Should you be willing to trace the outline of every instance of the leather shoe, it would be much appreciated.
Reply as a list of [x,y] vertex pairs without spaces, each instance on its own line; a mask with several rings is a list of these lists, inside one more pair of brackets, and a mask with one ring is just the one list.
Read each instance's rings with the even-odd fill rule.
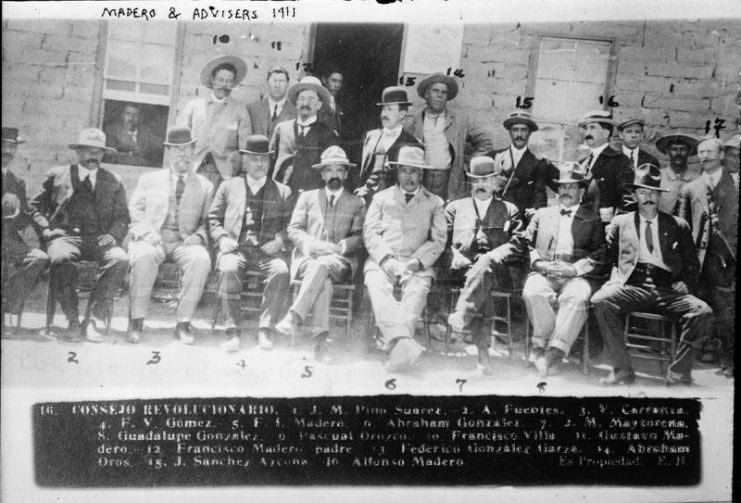
[[268,333],[263,329],[258,330],[258,346],[262,349],[269,350],[273,349],[274,345],[270,339]]
[[189,345],[193,345],[195,341],[194,337],[191,331],[191,326],[190,322],[178,322],[175,328],[175,334],[178,339],[184,344]]
[[90,318],[85,324],[85,340],[89,342],[98,343],[103,342],[103,336],[97,329],[96,324],[96,320]]
[[693,379],[688,375],[684,375],[680,373],[669,370],[668,369],[666,377],[666,385],[688,385],[692,383]]
[[726,367],[723,371],[723,375],[726,377],[733,378],[734,376],[734,366],[730,365],[732,366]]
[[614,369],[610,371],[608,376],[600,379],[599,383],[602,385],[613,385],[624,384],[629,385],[635,381],[635,372],[631,369]]
[[493,363],[490,355],[488,347],[478,347],[478,353],[477,362],[482,368],[483,375],[490,376],[494,374]]
[[563,365],[563,360],[566,354],[561,350],[554,347],[549,347],[545,355],[547,371],[547,375],[555,375],[559,374]]
[[408,337],[399,338],[390,352],[389,359],[386,364],[386,370],[389,372],[403,372],[412,367],[422,352],[421,346],[412,339]]
[[466,323],[463,315],[457,311],[453,311],[448,317],[447,322],[453,331],[461,333],[465,330]]
[[67,332],[63,335],[63,339],[69,342],[80,342],[82,339],[82,331],[81,326],[78,320],[75,319],[68,322],[68,328]]
[[238,330],[234,328],[226,329],[227,340],[221,343],[221,348],[227,352],[237,352],[240,348],[240,334]]
[[143,319],[130,319],[129,329],[127,337],[127,341],[133,344],[137,344],[141,341],[142,337],[143,325]]
[[293,341],[299,333],[298,317],[293,311],[289,311],[284,318],[275,325],[275,331],[281,334],[290,337]]
[[332,364],[333,360],[329,352],[328,344],[324,341],[320,341],[315,344],[313,349],[314,351],[314,357],[315,361],[325,364]]

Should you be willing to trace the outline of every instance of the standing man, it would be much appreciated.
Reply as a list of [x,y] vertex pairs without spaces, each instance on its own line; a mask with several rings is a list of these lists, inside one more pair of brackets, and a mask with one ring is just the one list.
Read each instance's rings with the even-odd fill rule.
[[293,205],[290,188],[267,177],[269,158],[268,138],[255,135],[247,138],[245,150],[240,150],[245,176],[232,179],[224,183],[217,189],[208,217],[211,236],[218,248],[217,267],[219,274],[219,296],[223,306],[227,338],[222,347],[230,352],[239,351],[241,318],[240,303],[242,285],[240,276],[246,269],[259,270],[265,278],[261,315],[259,320],[258,343],[262,349],[272,349],[273,345],[270,336],[274,325],[285,316],[288,307],[289,291],[289,270],[286,263],[288,238],[286,228],[289,222]]
[[224,180],[230,179],[237,171],[233,165],[232,154],[241,148],[251,131],[250,118],[245,107],[231,96],[231,90],[243,80],[247,72],[246,62],[236,56],[224,55],[215,58],[208,62],[202,70],[200,76],[201,83],[211,90],[206,97],[193,99],[185,106],[180,122],[190,129],[196,140],[196,171],[206,177],[216,188]]
[[698,140],[691,136],[679,133],[673,133],[657,139],[656,146],[658,150],[669,157],[669,166],[661,169],[661,186],[662,190],[659,197],[658,210],[664,213],[677,214],[678,208],[679,193],[686,184],[697,178],[698,174],[694,171],[688,169],[688,160],[690,156],[696,155],[697,151]]
[[417,88],[418,95],[425,99],[426,107],[414,115],[413,120],[404,128],[413,136],[421,139],[425,147],[425,163],[433,168],[425,171],[425,186],[433,193],[446,200],[452,201],[466,196],[468,192],[465,186],[466,142],[470,142],[471,157],[488,152],[493,148],[491,140],[485,131],[462,112],[453,110],[447,107],[448,102],[453,100],[458,95],[458,85],[455,78],[437,73],[429,76],[420,82]]
[[739,192],[730,173],[722,168],[721,163],[724,159],[723,144],[720,140],[713,138],[702,141],[698,146],[698,155],[703,172],[697,179],[685,185],[679,197],[679,216],[689,222],[699,262],[702,296],[711,306],[716,316],[716,335],[722,342],[721,365],[726,376],[733,377],[734,367],[733,359],[735,326],[735,290],[739,200]]
[[36,232],[41,236],[40,230],[33,220],[33,210],[28,206],[25,182],[9,169],[17,151],[18,145],[25,142],[18,134],[18,129],[10,127],[2,127],[2,241],[1,245],[2,275],[2,297],[3,335],[9,335],[13,327],[5,327],[5,313],[17,313],[36,285],[42,273],[49,264],[48,256],[41,250],[29,247],[24,241],[21,234],[29,225],[33,225]]
[[[365,279],[376,321],[385,342],[390,349],[390,356],[385,368],[390,372],[406,371],[414,364],[423,350],[413,338],[416,326],[424,307],[434,274],[433,266],[444,249],[447,238],[445,219],[442,199],[423,187],[421,183],[423,170],[434,169],[424,162],[424,153],[421,148],[404,146],[399,150],[398,161],[390,164],[398,166],[397,184],[376,194],[369,207],[363,231],[364,242],[369,254],[364,269]],[[394,287],[401,287],[401,300],[397,301],[394,296]]]
[[631,162],[631,166],[634,172],[639,165],[648,164],[659,166],[658,160],[653,156],[639,147],[644,138],[644,131],[645,123],[643,119],[633,118],[621,123],[617,127],[617,131],[619,136],[622,141],[622,152]]
[[389,168],[387,163],[397,161],[399,150],[402,146],[422,146],[419,141],[402,128],[402,122],[411,104],[404,88],[395,86],[385,88],[382,94],[382,102],[375,104],[381,108],[381,117],[382,128],[367,131],[363,143],[361,166],[355,194],[364,198],[369,204],[374,194],[396,184],[395,170]]
[[490,294],[492,290],[508,291],[512,290],[512,279],[507,263],[525,249],[523,235],[525,226],[517,207],[512,203],[504,201],[497,196],[508,179],[493,159],[487,156],[472,158],[470,165],[471,197],[450,202],[445,209],[449,239],[451,244],[452,258],[449,266],[458,284],[463,284],[455,309],[447,318],[452,330],[461,332],[469,325],[478,351],[478,362],[483,368],[484,375],[491,375],[493,371],[489,350],[491,339],[491,318],[494,314]]
[[540,377],[558,373],[563,362],[587,319],[589,299],[593,291],[593,284],[588,280],[592,273],[599,273],[604,253],[604,227],[591,208],[582,202],[588,182],[581,167],[573,163],[568,163],[560,169],[558,195],[560,204],[538,209],[525,231],[525,238],[530,250],[530,263],[532,271],[525,282],[523,296],[533,330],[533,349],[535,364]]
[[330,96],[329,102],[325,102],[325,107],[319,113],[320,121],[324,122],[327,126],[337,134],[340,139],[342,132],[341,126],[343,114],[337,102],[337,98],[344,85],[344,78],[340,69],[335,66],[330,66],[325,72],[321,79],[322,83],[327,90]]
[[727,141],[724,145],[723,167],[725,171],[729,173],[737,190],[739,189],[739,154],[741,147],[741,135],[736,135]]
[[320,174],[311,167],[320,161],[321,154],[330,146],[337,144],[337,134],[317,118],[318,111],[330,101],[330,95],[317,78],[308,76],[288,89],[288,101],[298,109],[298,118],[282,122],[276,126],[271,142],[271,150],[277,150],[277,158],[274,166],[273,179],[288,185],[294,193],[321,188],[324,184]]
[[131,217],[130,238],[128,249],[130,268],[130,321],[128,341],[132,343],[140,342],[150,296],[160,265],[166,260],[173,260],[182,271],[181,286],[176,313],[175,336],[186,344],[194,344],[190,321],[200,299],[211,268],[211,260],[207,249],[208,239],[206,220],[213,198],[213,185],[205,177],[192,172],[195,148],[195,141],[186,127],[173,127],[168,131],[165,145],[165,169],[147,173],[141,176],[130,202],[129,209]]
[[645,164],[637,168],[633,187],[638,210],[617,216],[607,227],[607,262],[613,266],[610,280],[590,299],[613,367],[608,377],[601,380],[602,385],[629,384],[634,381],[635,376],[624,340],[622,314],[636,310],[652,312],[680,319],[681,333],[674,359],[667,372],[667,383],[690,383],[694,348],[697,342],[710,327],[712,312],[706,303],[690,294],[698,279],[699,265],[690,230],[685,221],[658,210],[661,177],[657,165]]
[[273,66],[268,70],[267,81],[268,96],[264,99],[253,102],[247,105],[253,135],[260,135],[271,138],[276,125],[281,122],[297,118],[297,112],[294,105],[287,101],[287,91],[290,78],[287,70],[281,66]]
[[317,360],[326,363],[331,361],[325,339],[329,336],[330,307],[333,291],[333,283],[351,282],[359,266],[359,254],[363,247],[362,232],[365,215],[365,201],[344,190],[343,185],[350,167],[355,167],[348,160],[344,151],[339,146],[331,146],[322,154],[321,162],[312,167],[320,171],[326,187],[301,193],[288,226],[288,235],[294,247],[291,265],[291,276],[302,281],[299,291],[285,318],[274,327],[279,332],[292,337],[298,333],[300,324],[310,315],[314,318],[313,323],[315,330],[315,356]]
[[[68,320],[68,339],[77,343],[81,334],[90,342],[103,342],[98,328],[104,326],[115,293],[120,288],[128,268],[127,254],[120,246],[128,230],[129,219],[124,186],[118,177],[100,167],[104,154],[112,149],[106,146],[106,137],[100,129],[85,129],[80,133],[78,142],[67,146],[77,152],[78,163],[50,168],[42,187],[42,191],[35,199],[33,204],[38,214],[36,221],[42,231],[51,265],[50,276],[50,294],[55,293]],[[75,263],[81,260],[96,260],[100,266],[97,280],[89,299],[85,316],[81,325],[79,321],[78,298],[74,285],[76,270]]]
[[162,142],[147,125],[141,123],[140,105],[126,102],[121,113],[120,119],[106,128],[105,132],[108,146],[115,149],[115,153],[111,152],[105,156],[104,161],[118,164],[155,167],[153,166],[161,166],[163,153]]

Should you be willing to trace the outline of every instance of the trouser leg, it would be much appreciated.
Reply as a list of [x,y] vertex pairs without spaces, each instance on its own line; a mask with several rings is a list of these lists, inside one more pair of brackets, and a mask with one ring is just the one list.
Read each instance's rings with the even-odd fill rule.
[[554,289],[553,281],[538,273],[533,272],[528,276],[523,289],[523,297],[533,331],[532,341],[534,346],[538,348],[546,348],[550,337],[554,330],[556,325],[556,313],[553,307],[556,297],[556,292]]
[[554,333],[549,345],[558,348],[568,355],[573,344],[587,319],[589,298],[591,297],[591,289],[588,281],[583,278],[571,278],[564,282],[558,296],[558,312],[556,318]]
[[3,273],[2,297],[5,312],[16,313],[38,282],[40,276],[49,264],[49,259],[46,253],[38,249],[31,249],[13,253],[4,250],[3,264],[7,262],[8,270]]
[[241,252],[233,252],[235,253],[221,254],[217,260],[217,268],[219,272],[219,284],[218,293],[219,299],[223,304],[223,311],[225,318],[224,324],[226,328],[232,328],[239,327],[241,323],[241,317],[240,304],[242,285],[240,277],[240,272],[244,270],[247,264],[245,257]]
[[680,317],[681,331],[673,362],[670,366],[669,370],[687,377],[691,374],[694,352],[701,344],[701,340],[710,330],[712,326],[712,310],[705,302],[692,295],[685,295],[669,294],[658,298],[656,302],[656,312],[674,318]]
[[405,324],[405,317],[401,310],[400,304],[395,298],[393,294],[394,284],[391,278],[384,272],[380,270],[370,270],[365,272],[365,280],[374,313],[376,324],[378,326],[385,343],[388,344],[393,340],[402,337],[410,337],[414,334],[409,332]]
[[95,288],[91,295],[90,300],[92,301],[91,310],[92,315],[96,318],[102,320],[106,319],[113,299],[117,291],[122,284],[129,266],[128,258],[126,253],[120,246],[113,246],[102,249],[98,247],[96,242],[89,245],[94,247],[98,256],[99,270]]
[[419,320],[425,307],[427,296],[430,290],[432,279],[428,276],[410,275],[402,283],[402,297],[399,305],[406,329],[409,337],[413,337]]
[[159,267],[165,259],[164,251],[160,245],[156,247],[145,241],[137,241],[129,243],[128,253],[130,268],[129,301],[131,320],[146,318],[151,292],[157,276]]
[[208,279],[211,268],[211,260],[208,251],[202,246],[195,245],[189,246],[178,245],[172,252],[172,257],[183,271],[178,306],[176,313],[177,323],[190,321],[197,307]]
[[50,262],[50,295],[54,295],[61,305],[62,310],[69,321],[79,321],[78,296],[74,286],[77,273],[75,264],[81,259],[81,239],[63,236],[55,239],[48,245],[47,252]]
[[290,276],[288,267],[285,261],[281,258],[268,258],[262,271],[265,276],[265,286],[263,294],[262,311],[259,322],[259,328],[272,329],[276,323],[280,321],[287,313],[289,304],[289,296]]

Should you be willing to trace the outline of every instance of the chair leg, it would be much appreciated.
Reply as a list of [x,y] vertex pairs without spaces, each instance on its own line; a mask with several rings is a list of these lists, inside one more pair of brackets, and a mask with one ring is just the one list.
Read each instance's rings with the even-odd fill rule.
[[217,323],[218,316],[220,315],[221,307],[221,302],[217,295],[217,297],[216,302],[214,307],[213,316],[211,327],[211,333],[213,334],[215,331],[215,327]]
[[507,326],[508,350],[508,360],[511,361],[513,356],[513,343],[511,325],[512,325],[511,306],[511,298],[506,296],[505,300],[506,304]]
[[51,329],[55,312],[56,306],[56,293],[52,286],[51,281],[50,281],[48,289],[47,300],[46,313],[45,336],[51,336]]
[[589,367],[589,341],[590,337],[589,324],[589,320],[587,319],[584,325],[584,341],[582,353],[582,371],[584,375],[589,375],[590,372]]

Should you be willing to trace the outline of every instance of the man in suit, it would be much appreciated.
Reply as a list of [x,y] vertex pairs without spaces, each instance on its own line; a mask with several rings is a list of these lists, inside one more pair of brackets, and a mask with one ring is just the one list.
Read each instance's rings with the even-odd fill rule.
[[696,171],[688,169],[688,159],[697,154],[698,140],[690,135],[678,133],[673,133],[660,137],[655,144],[658,150],[669,157],[669,165],[661,170],[661,186],[662,190],[659,197],[658,210],[662,212],[677,215],[679,195],[685,185],[696,179],[698,175]]
[[291,191],[288,187],[267,177],[270,153],[267,138],[258,134],[247,138],[245,149],[241,151],[245,176],[226,181],[217,189],[208,217],[211,236],[218,249],[217,266],[219,273],[219,297],[223,305],[227,338],[222,347],[229,352],[238,351],[240,346],[240,325],[241,321],[240,302],[242,286],[240,276],[246,269],[259,270],[265,278],[261,315],[259,320],[258,343],[262,349],[272,349],[273,345],[270,336],[275,324],[285,316],[288,307],[289,291],[289,270],[286,263],[288,238],[286,231],[293,206]]
[[643,119],[637,118],[633,118],[620,123],[617,127],[617,131],[622,143],[622,153],[630,160],[633,171],[639,166],[647,163],[659,166],[658,160],[639,146],[644,139],[644,131],[645,123]]
[[140,123],[140,105],[126,102],[121,113],[120,120],[112,123],[105,130],[107,145],[115,149],[115,153],[111,152],[104,157],[104,161],[118,164],[153,167],[162,165],[163,150],[161,141],[147,125]]
[[739,198],[739,192],[730,173],[720,165],[724,158],[723,144],[720,140],[713,138],[702,141],[698,146],[698,155],[703,172],[697,179],[685,185],[679,197],[679,216],[689,222],[701,270],[700,277],[702,290],[701,295],[711,306],[716,316],[716,334],[723,346],[721,357],[721,366],[728,377],[733,377],[734,367],[733,361],[735,324],[735,291]]
[[129,290],[130,310],[129,343],[140,343],[150,295],[160,266],[165,260],[173,260],[182,270],[181,288],[176,315],[175,336],[186,344],[194,344],[190,321],[200,299],[211,268],[211,260],[207,249],[208,239],[206,220],[213,198],[213,185],[204,177],[192,172],[195,146],[190,130],[184,127],[173,127],[168,131],[165,145],[165,169],[143,174],[140,178],[129,205],[131,219],[129,247],[130,281]]
[[453,273],[455,283],[463,286],[454,311],[448,316],[448,323],[453,331],[460,332],[469,326],[478,351],[478,363],[483,367],[484,375],[491,375],[493,371],[489,350],[491,339],[491,318],[494,314],[490,296],[492,290],[512,290],[512,279],[507,263],[524,251],[524,222],[516,206],[512,203],[504,201],[497,196],[508,179],[491,157],[481,156],[471,159],[469,176],[471,180],[471,197],[450,202],[445,209],[448,232],[452,255],[448,266]]
[[658,210],[661,177],[658,167],[651,164],[643,164],[636,170],[633,188],[638,210],[617,216],[607,227],[607,262],[613,266],[610,279],[591,299],[602,336],[605,341],[610,363],[613,368],[608,377],[601,380],[602,385],[629,384],[636,378],[624,340],[622,314],[636,310],[652,312],[681,320],[681,333],[674,359],[667,372],[667,383],[690,383],[693,352],[699,340],[710,327],[712,312],[706,303],[690,294],[696,285],[699,272],[699,265],[690,229],[686,221]]
[[362,248],[362,231],[365,214],[364,200],[344,190],[343,185],[350,167],[354,167],[340,147],[332,145],[322,154],[321,162],[312,167],[320,171],[325,184],[324,188],[303,192],[299,197],[288,227],[288,236],[294,246],[291,264],[291,276],[302,281],[297,295],[283,320],[276,325],[276,331],[291,336],[298,333],[300,325],[309,315],[313,316],[315,351],[316,360],[326,363],[331,361],[326,343],[329,332],[330,305],[333,292],[333,283],[352,281],[359,264],[359,255]]
[[726,141],[724,148],[723,167],[725,171],[729,173],[737,190],[739,189],[739,155],[741,147],[741,134],[739,134]]
[[269,68],[267,76],[268,97],[248,104],[247,108],[250,118],[252,134],[265,136],[271,138],[275,127],[278,123],[297,118],[297,112],[295,106],[287,100],[287,90],[290,79],[288,71],[283,66],[274,66]]
[[592,201],[593,210],[601,219],[605,226],[616,213],[625,212],[632,202],[629,186],[633,179],[633,171],[629,159],[620,151],[612,149],[607,142],[613,133],[614,125],[611,112],[599,110],[586,113],[582,122],[586,125],[585,141],[590,148],[589,156],[580,163],[590,181],[587,191],[588,200]]
[[[29,246],[23,239],[22,234],[28,226],[32,225],[41,238],[39,230],[32,218],[33,210],[28,206],[25,182],[9,169],[17,151],[18,145],[26,141],[18,137],[18,128],[2,127],[2,241],[1,245],[2,273],[2,313],[17,313],[37,283],[39,278],[48,265],[49,261],[48,256],[43,251]],[[4,327],[5,319],[3,315],[3,337],[11,334],[12,326]]]
[[[80,133],[78,142],[67,146],[76,151],[78,159],[76,164],[54,167],[48,172],[40,193],[32,203],[37,213],[36,221],[47,244],[47,253],[51,262],[50,281],[69,323],[68,339],[77,342],[81,334],[90,342],[102,342],[102,336],[97,329],[103,326],[114,295],[123,282],[128,266],[127,256],[121,245],[129,226],[129,217],[124,186],[119,178],[100,166],[104,153],[113,149],[107,147],[104,133],[98,129],[85,129]],[[81,260],[93,260],[98,262],[100,268],[96,284],[91,294],[83,324],[79,322],[78,297],[74,287],[75,263]]]
[[470,157],[492,151],[492,143],[486,131],[462,112],[451,109],[446,105],[458,95],[458,85],[455,78],[437,73],[429,76],[420,82],[417,88],[418,95],[425,99],[426,107],[417,112],[405,128],[414,138],[420,138],[425,146],[425,163],[433,168],[425,171],[425,186],[433,193],[448,201],[466,197],[468,191],[465,185],[465,167],[470,149]]
[[275,128],[271,142],[271,150],[278,151],[272,178],[289,186],[294,193],[321,188],[324,184],[320,174],[311,167],[320,161],[321,154],[330,146],[337,144],[337,134],[324,123],[318,120],[317,113],[330,102],[330,94],[315,77],[305,77],[288,89],[288,101],[297,108],[298,118],[279,123]]
[[588,181],[582,167],[571,162],[561,167],[558,182],[559,204],[537,210],[526,229],[525,238],[529,247],[531,272],[526,280],[523,291],[523,297],[533,329],[533,349],[535,364],[540,377],[558,373],[563,361],[587,319],[588,302],[594,288],[589,279],[600,272],[604,251],[604,227],[589,205],[582,203]]
[[419,141],[402,128],[402,122],[411,104],[404,88],[395,86],[385,88],[382,94],[382,101],[376,105],[381,107],[381,117],[382,128],[367,131],[364,138],[360,171],[354,194],[364,198],[369,204],[374,194],[396,184],[395,175],[397,171],[389,168],[387,163],[397,161],[399,149],[403,146],[422,146]]
[[195,98],[186,105],[178,122],[190,129],[196,141],[195,170],[207,178],[216,188],[224,180],[232,178],[238,171],[233,164],[234,154],[244,145],[246,137],[250,135],[251,129],[250,117],[245,107],[231,96],[231,90],[243,80],[247,72],[247,65],[240,57],[224,55],[215,58],[208,62],[201,71],[200,78],[201,83],[210,90],[205,98]]
[[[423,309],[435,273],[432,267],[444,249],[447,237],[442,199],[423,187],[421,183],[423,170],[432,169],[425,161],[422,148],[405,146],[400,149],[397,161],[389,164],[398,167],[396,185],[377,193],[370,204],[363,230],[364,242],[369,254],[364,269],[365,279],[376,321],[385,343],[390,347],[390,355],[386,367],[389,372],[397,372],[409,369],[416,361],[423,350],[413,338],[416,326]],[[393,294],[395,286],[401,288],[401,300],[397,301]]]

